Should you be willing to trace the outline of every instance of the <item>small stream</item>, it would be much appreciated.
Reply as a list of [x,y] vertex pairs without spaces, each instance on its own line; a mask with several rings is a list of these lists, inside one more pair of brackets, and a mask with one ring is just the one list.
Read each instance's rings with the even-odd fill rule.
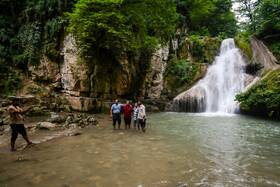
[[[66,136],[46,141],[16,153],[7,152],[0,154],[0,186],[133,186],[137,187],[160,186],[269,186],[280,186],[280,122],[239,115],[220,115],[181,113],[158,113],[148,115],[147,128],[147,134],[132,131],[120,130],[113,131],[110,120],[108,115],[97,115],[100,126],[91,126],[82,130],[82,135],[71,137]],[[24,140],[20,137],[17,143],[22,144]],[[36,139],[40,134],[29,136]]]

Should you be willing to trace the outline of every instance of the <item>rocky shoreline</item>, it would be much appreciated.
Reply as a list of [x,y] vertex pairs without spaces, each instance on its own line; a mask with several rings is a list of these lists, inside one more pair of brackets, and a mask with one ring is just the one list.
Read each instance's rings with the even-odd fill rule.
[[[25,124],[26,130],[31,139],[35,144],[43,142],[47,140],[64,136],[76,136],[82,134],[83,129],[94,126],[98,126],[98,122],[94,115],[78,113],[52,113],[52,117],[25,117]],[[0,127],[0,153],[6,152],[9,150],[10,142],[11,130],[9,124],[9,116],[7,116]],[[17,141],[16,146],[18,150],[22,150],[26,148],[24,140],[23,140],[20,135]]]

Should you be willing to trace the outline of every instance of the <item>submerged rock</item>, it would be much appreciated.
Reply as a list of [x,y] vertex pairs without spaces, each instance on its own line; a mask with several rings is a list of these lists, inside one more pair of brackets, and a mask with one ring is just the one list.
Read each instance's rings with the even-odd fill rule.
[[56,124],[48,122],[39,122],[36,126],[36,128],[40,129],[53,130],[56,128]]
[[69,129],[68,136],[76,136],[81,135],[81,132],[76,129],[71,129],[70,131]]

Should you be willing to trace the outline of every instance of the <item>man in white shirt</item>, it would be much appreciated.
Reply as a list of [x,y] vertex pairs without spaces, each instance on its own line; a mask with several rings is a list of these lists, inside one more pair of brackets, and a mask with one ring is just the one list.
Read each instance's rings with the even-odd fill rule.
[[138,101],[139,110],[138,115],[138,120],[141,126],[142,130],[142,132],[146,133],[144,132],[146,132],[146,112],[145,107],[142,103],[142,101]]

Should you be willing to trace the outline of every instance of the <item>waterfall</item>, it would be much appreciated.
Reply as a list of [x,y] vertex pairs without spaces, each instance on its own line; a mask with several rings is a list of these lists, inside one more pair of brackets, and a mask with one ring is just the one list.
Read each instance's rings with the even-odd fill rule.
[[[213,64],[208,67],[207,72],[204,78],[200,80],[197,84],[190,89],[176,97],[173,102],[172,110],[178,111],[201,112],[217,112],[234,113],[238,112],[239,108],[238,104],[235,100],[236,94],[243,92],[245,89],[245,80],[247,76],[245,73],[245,63],[238,48],[235,46],[234,39],[226,39],[222,42],[219,56],[217,56]],[[181,108],[182,104],[185,108]]]

